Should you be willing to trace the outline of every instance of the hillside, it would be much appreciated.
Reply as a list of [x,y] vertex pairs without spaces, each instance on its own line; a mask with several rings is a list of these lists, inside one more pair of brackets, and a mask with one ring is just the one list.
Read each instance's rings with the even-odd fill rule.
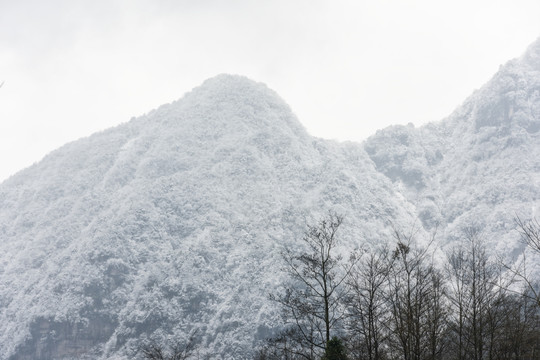
[[443,247],[457,238],[463,225],[480,226],[496,249],[510,255],[521,248],[512,222],[515,215],[536,217],[540,192],[540,39],[523,56],[504,65],[493,79],[472,95],[448,118],[422,127],[396,126],[381,130],[362,144],[333,142],[310,136],[283,100],[264,85],[239,76],[223,75],[210,79],[174,103],[168,104],[119,126],[66,145],[0,184],[0,359],[132,359],[143,339],[186,339],[196,331],[202,357],[245,359],[257,343],[279,330],[279,311],[267,297],[282,281],[280,250],[286,245],[294,249],[301,246],[299,241],[306,226],[333,210],[345,216],[342,252],[390,239],[391,226],[407,228],[417,224],[428,233],[437,228],[439,245]]
[[444,231],[446,240],[452,240],[463,226],[475,226],[481,228],[499,252],[505,253],[515,250],[515,235],[510,230],[514,228],[514,217],[519,216],[525,218],[538,217],[540,174],[540,39],[528,48],[524,55],[505,64],[487,84],[473,94],[449,117],[437,123],[432,123],[417,129],[411,126],[395,126],[379,131],[365,142],[365,148],[378,170],[386,175],[417,209],[417,213],[426,228],[438,226]]

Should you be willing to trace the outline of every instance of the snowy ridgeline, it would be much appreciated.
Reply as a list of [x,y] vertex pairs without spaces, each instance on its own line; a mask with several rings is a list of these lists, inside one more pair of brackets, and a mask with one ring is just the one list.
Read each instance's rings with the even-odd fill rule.
[[405,229],[419,228],[418,240],[437,229],[437,245],[443,248],[460,238],[463,226],[480,227],[492,250],[510,258],[523,250],[512,219],[517,215],[527,218],[537,215],[540,191],[540,42],[535,43],[521,59],[510,62],[447,119],[420,128],[397,126],[381,130],[362,144],[331,142],[309,136],[281,98],[265,86],[239,76],[221,75],[209,80],[181,99],[117,127],[65,145],[40,162],[0,184],[0,359],[99,358],[130,359],[143,339],[184,340],[196,331],[201,342],[201,355],[219,355],[225,358],[245,358],[259,341],[275,333],[280,325],[280,311],[267,297],[283,280],[281,253],[284,244],[297,250],[305,228],[332,210],[345,216],[341,231],[343,254],[360,247],[390,241],[393,227]]

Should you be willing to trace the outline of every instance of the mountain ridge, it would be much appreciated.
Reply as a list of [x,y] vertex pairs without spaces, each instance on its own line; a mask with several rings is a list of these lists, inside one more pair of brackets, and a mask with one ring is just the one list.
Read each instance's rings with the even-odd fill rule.
[[280,314],[268,297],[286,276],[279,271],[283,246],[299,250],[304,229],[332,210],[345,216],[342,253],[390,239],[393,227],[411,227],[419,221],[418,236],[440,229],[440,246],[446,246],[459,237],[460,228],[473,224],[482,227],[495,248],[511,254],[519,249],[518,234],[511,232],[513,216],[538,207],[540,190],[538,132],[540,101],[534,92],[540,89],[539,39],[520,59],[504,65],[491,81],[472,95],[448,118],[421,127],[395,126],[383,129],[361,144],[337,142],[311,137],[285,102],[263,84],[235,75],[217,75],[177,100],[124,124],[65,145],[0,185],[0,359],[44,359],[57,358],[126,359],[134,357],[142,340],[153,339],[159,342],[185,339],[195,332],[205,357],[246,358],[260,341],[279,330]]
[[[505,254],[514,242],[508,230],[513,226],[514,216],[537,217],[538,213],[526,209],[536,209],[538,204],[539,173],[540,111],[540,64],[540,37],[522,56],[503,65],[490,81],[472,94],[447,118],[418,128],[401,126],[391,127],[379,131],[363,144],[379,171],[383,172],[395,184],[405,184],[404,193],[408,200],[419,204],[418,216],[428,228],[436,226],[443,227],[448,233],[448,238],[457,237],[460,228],[473,225],[485,228],[487,238],[499,239],[491,244]],[[389,152],[382,147],[386,143],[395,145]],[[502,228],[489,224],[506,224],[507,229],[501,234]],[[478,213],[489,213],[485,209],[490,207],[494,210],[487,217]]]

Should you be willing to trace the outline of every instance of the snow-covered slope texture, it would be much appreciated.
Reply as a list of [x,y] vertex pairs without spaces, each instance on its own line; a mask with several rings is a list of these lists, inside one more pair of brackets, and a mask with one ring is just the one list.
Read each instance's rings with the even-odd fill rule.
[[378,170],[385,174],[416,209],[418,215],[425,227],[438,227],[448,242],[458,235],[464,226],[475,226],[482,230],[486,238],[500,254],[515,254],[519,249],[513,219],[517,216],[524,218],[539,217],[540,197],[540,38],[527,49],[524,55],[504,65],[488,83],[474,93],[452,114],[444,120],[417,128],[410,126],[395,126],[379,131],[365,142],[365,149],[374,162]]
[[363,144],[338,143],[310,137],[281,98],[265,86],[239,76],[219,75],[178,100],[120,126],[65,145],[36,164],[0,184],[0,359],[132,359],[145,338],[165,342],[180,341],[196,333],[201,358],[247,359],[258,341],[267,337],[279,328],[279,311],[267,297],[282,281],[280,250],[285,246],[296,248],[305,228],[332,210],[346,217],[342,227],[343,253],[366,244],[388,240],[391,226],[408,228],[419,218],[424,231],[437,230],[441,246],[457,237],[464,226],[479,226],[495,249],[509,255],[519,250],[518,235],[512,229],[514,216],[537,216],[540,192],[540,39],[520,58],[504,65],[491,81],[475,93],[447,119],[418,128],[398,125],[379,131]]
[[280,252],[285,244],[296,248],[307,224],[312,223],[331,210],[345,215],[347,223],[343,227],[344,251],[388,236],[388,222],[412,223],[415,213],[386,177],[378,172],[360,145],[327,142],[308,135],[287,106],[271,89],[240,76],[222,75],[209,80],[179,100],[122,125],[68,144],[47,156],[42,161],[5,181],[0,187],[0,359],[132,358],[144,339],[181,341],[196,331],[201,356],[242,359],[250,354],[258,340],[268,337],[279,325],[279,312],[267,297],[280,283]]

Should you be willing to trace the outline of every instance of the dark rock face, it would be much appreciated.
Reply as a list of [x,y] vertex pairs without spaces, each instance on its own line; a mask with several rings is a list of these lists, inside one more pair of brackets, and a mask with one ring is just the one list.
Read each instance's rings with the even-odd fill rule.
[[82,359],[95,351],[97,352],[109,339],[118,324],[107,318],[94,315],[90,321],[84,323],[80,322],[56,322],[48,319],[38,318],[30,327],[31,338],[18,348],[17,353],[8,359],[15,360],[56,359]]

